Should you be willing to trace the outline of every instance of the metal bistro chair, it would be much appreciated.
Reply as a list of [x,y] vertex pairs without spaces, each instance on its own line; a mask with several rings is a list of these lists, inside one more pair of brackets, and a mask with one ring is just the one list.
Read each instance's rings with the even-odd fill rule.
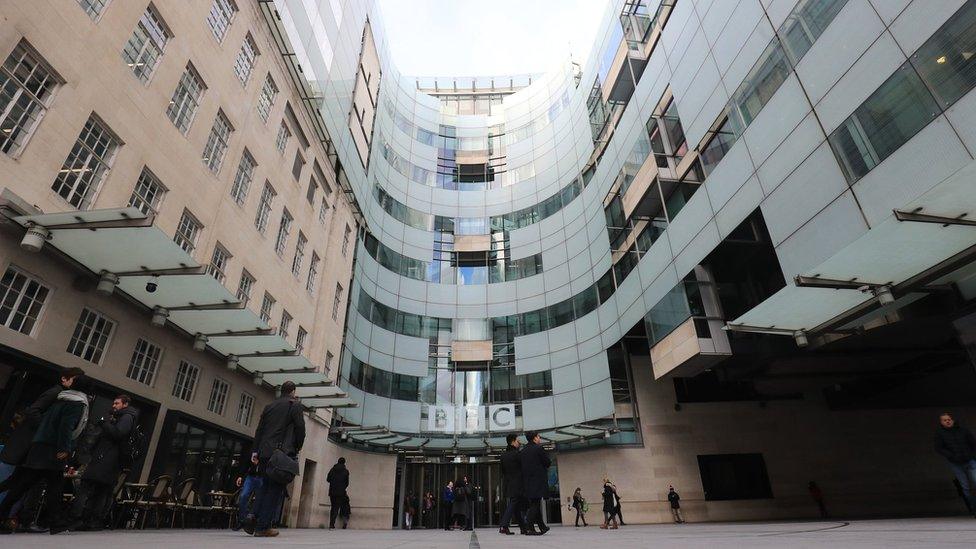
[[238,515],[238,500],[241,490],[239,487],[234,493],[228,496],[224,496],[219,498],[212,498],[211,514],[221,514],[226,515],[227,520],[226,524],[226,528],[231,528],[236,522]]
[[113,529],[120,525],[121,517],[125,515],[125,512],[131,510],[132,501],[128,498],[129,494],[126,494],[126,479],[129,473],[129,469],[123,469],[119,474],[112,491],[112,497],[108,504],[108,512],[107,514],[109,527]]
[[140,511],[139,524],[140,529],[145,527],[146,518],[150,512],[153,514],[156,528],[159,528],[159,519],[160,511],[165,509],[165,504],[170,500],[171,496],[170,488],[173,478],[169,475],[161,475],[150,482],[143,498],[135,504],[135,508]]
[[195,477],[182,480],[173,492],[171,500],[165,503],[165,507],[170,511],[171,521],[170,527],[175,528],[177,513],[180,516],[181,528],[185,528],[185,513],[191,506],[194,493],[194,488],[196,481]]

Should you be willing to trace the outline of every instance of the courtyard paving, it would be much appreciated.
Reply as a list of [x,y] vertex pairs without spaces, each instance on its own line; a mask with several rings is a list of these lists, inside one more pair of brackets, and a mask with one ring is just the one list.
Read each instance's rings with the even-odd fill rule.
[[976,547],[976,520],[967,517],[911,519],[742,523],[711,523],[676,525],[633,525],[609,532],[593,526],[581,528],[555,526],[545,537],[501,536],[495,530],[484,528],[471,532],[431,530],[398,531],[394,530],[347,530],[293,529],[283,530],[277,539],[250,539],[242,533],[223,530],[160,530],[78,533],[55,536],[44,534],[23,534],[0,537],[0,547],[89,549],[178,547],[212,549],[248,546],[273,547],[336,547],[344,549],[448,549],[496,549],[585,547],[619,549],[642,548],[827,548],[901,548]]

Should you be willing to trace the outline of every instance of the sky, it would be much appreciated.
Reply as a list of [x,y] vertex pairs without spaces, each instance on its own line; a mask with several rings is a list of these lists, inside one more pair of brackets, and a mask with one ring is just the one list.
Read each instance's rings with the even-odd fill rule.
[[545,72],[572,54],[573,60],[583,64],[591,48],[608,0],[379,0],[386,34],[395,65],[402,74],[413,76],[498,76]]

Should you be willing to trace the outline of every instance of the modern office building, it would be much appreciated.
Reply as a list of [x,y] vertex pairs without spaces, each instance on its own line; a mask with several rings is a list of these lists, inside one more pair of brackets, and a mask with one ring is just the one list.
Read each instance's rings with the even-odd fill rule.
[[49,0],[1,3],[0,174],[5,191],[3,353],[9,386],[23,387],[48,365],[82,365],[110,391],[130,391],[150,413],[154,447],[141,474],[199,475],[218,485],[255,426],[248,420],[286,378],[299,380],[313,430],[288,508],[293,525],[319,526],[328,510],[324,472],[340,454],[349,460],[358,527],[396,526],[405,494],[432,491],[465,474],[479,487],[478,524],[497,523],[503,495],[497,457],[509,432],[539,431],[554,454],[548,516],[555,521],[576,487],[595,503],[606,475],[616,482],[628,523],[668,521],[667,486],[678,488],[689,521],[817,516],[807,485],[816,480],[836,515],[939,513],[961,509],[948,468],[931,447],[937,416],[944,408],[976,423],[976,162],[976,0],[612,0],[607,7],[587,62],[564,61],[540,75],[432,78],[401,74],[384,33],[382,6],[370,0],[217,0],[192,4]]

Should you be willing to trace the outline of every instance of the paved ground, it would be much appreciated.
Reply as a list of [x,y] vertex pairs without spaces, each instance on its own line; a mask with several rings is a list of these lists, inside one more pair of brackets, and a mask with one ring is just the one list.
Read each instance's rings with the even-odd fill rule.
[[446,532],[438,530],[393,531],[333,530],[286,530],[276,539],[251,539],[240,533],[218,530],[166,530],[125,532],[75,533],[58,536],[43,534],[23,534],[0,537],[0,547],[33,548],[106,549],[112,548],[146,549],[155,547],[209,549],[249,546],[288,547],[340,547],[344,549],[420,549],[424,548],[491,549],[565,549],[569,547],[584,547],[620,549],[639,548],[812,548],[895,548],[976,547],[976,520],[969,518],[930,518],[922,519],[740,523],[628,526],[615,531],[603,531],[594,526],[585,528],[555,527],[544,537],[503,536],[490,529],[478,529],[473,536],[470,532]]

